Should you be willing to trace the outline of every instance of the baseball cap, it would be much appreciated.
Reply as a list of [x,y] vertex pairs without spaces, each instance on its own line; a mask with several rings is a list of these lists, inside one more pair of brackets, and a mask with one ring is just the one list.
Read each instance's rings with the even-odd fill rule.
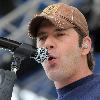
[[66,29],[75,27],[81,30],[81,32],[85,35],[89,35],[89,32],[87,23],[85,18],[83,14],[76,8],[63,3],[58,3],[50,5],[43,10],[40,14],[34,16],[30,22],[29,27],[29,35],[33,37],[36,37],[37,35],[37,31],[39,26],[44,20],[48,20],[52,22],[55,26],[63,29]]

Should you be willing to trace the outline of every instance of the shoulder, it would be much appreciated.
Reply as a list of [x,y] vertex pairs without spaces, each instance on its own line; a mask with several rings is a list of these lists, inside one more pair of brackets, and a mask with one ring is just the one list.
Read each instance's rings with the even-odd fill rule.
[[100,82],[100,73],[94,73],[93,78],[92,82],[93,81],[96,82]]
[[95,74],[94,73],[93,78],[88,84],[87,89],[88,87],[90,91],[88,92],[92,93],[93,91],[94,94],[98,92],[99,94],[100,92],[100,74]]
[[[99,86],[100,87],[100,74],[94,74],[94,77],[92,81],[94,84],[95,85]],[[99,88],[99,89],[100,89],[100,88]]]
[[87,83],[88,85],[93,87],[93,86],[97,87],[95,86],[100,86],[100,74],[94,73],[92,79],[88,82]]

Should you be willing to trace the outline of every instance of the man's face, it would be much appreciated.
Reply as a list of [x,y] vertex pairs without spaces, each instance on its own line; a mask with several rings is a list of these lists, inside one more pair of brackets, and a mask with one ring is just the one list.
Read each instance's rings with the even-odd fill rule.
[[73,28],[67,29],[59,29],[53,26],[48,26],[46,27],[41,27],[38,32],[37,41],[37,47],[44,47],[48,49],[49,57],[49,59],[44,61],[42,64],[43,67],[45,71],[47,76],[48,76],[48,78],[54,81],[60,81],[70,77],[76,73],[77,73],[78,66],[80,66],[81,50],[79,47],[79,40],[78,33],[76,33],[76,32]]

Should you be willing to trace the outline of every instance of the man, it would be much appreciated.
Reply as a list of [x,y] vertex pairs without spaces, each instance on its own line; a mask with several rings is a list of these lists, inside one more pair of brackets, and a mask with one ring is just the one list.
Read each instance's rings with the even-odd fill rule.
[[92,43],[89,34],[88,26],[86,20],[84,16],[77,8],[61,3],[57,3],[49,6],[43,10],[44,11],[40,14],[35,16],[32,20],[29,25],[29,34],[37,40],[37,47],[44,47],[48,49],[48,53],[49,57],[47,61],[46,59],[42,64],[48,78],[54,82],[57,92],[58,96],[58,100],[100,100],[100,83],[99,85],[100,80],[100,76],[96,74],[93,74],[92,69],[93,71],[94,62],[92,58],[92,49],[91,45]]

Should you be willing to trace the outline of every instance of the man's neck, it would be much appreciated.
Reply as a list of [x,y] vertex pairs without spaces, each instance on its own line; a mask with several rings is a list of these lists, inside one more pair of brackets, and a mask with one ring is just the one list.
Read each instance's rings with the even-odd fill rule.
[[92,71],[88,70],[81,72],[76,74],[75,76],[75,74],[68,78],[64,80],[60,81],[56,81],[54,82],[56,89],[58,89],[70,84],[78,80],[80,80],[80,79],[92,74]]

